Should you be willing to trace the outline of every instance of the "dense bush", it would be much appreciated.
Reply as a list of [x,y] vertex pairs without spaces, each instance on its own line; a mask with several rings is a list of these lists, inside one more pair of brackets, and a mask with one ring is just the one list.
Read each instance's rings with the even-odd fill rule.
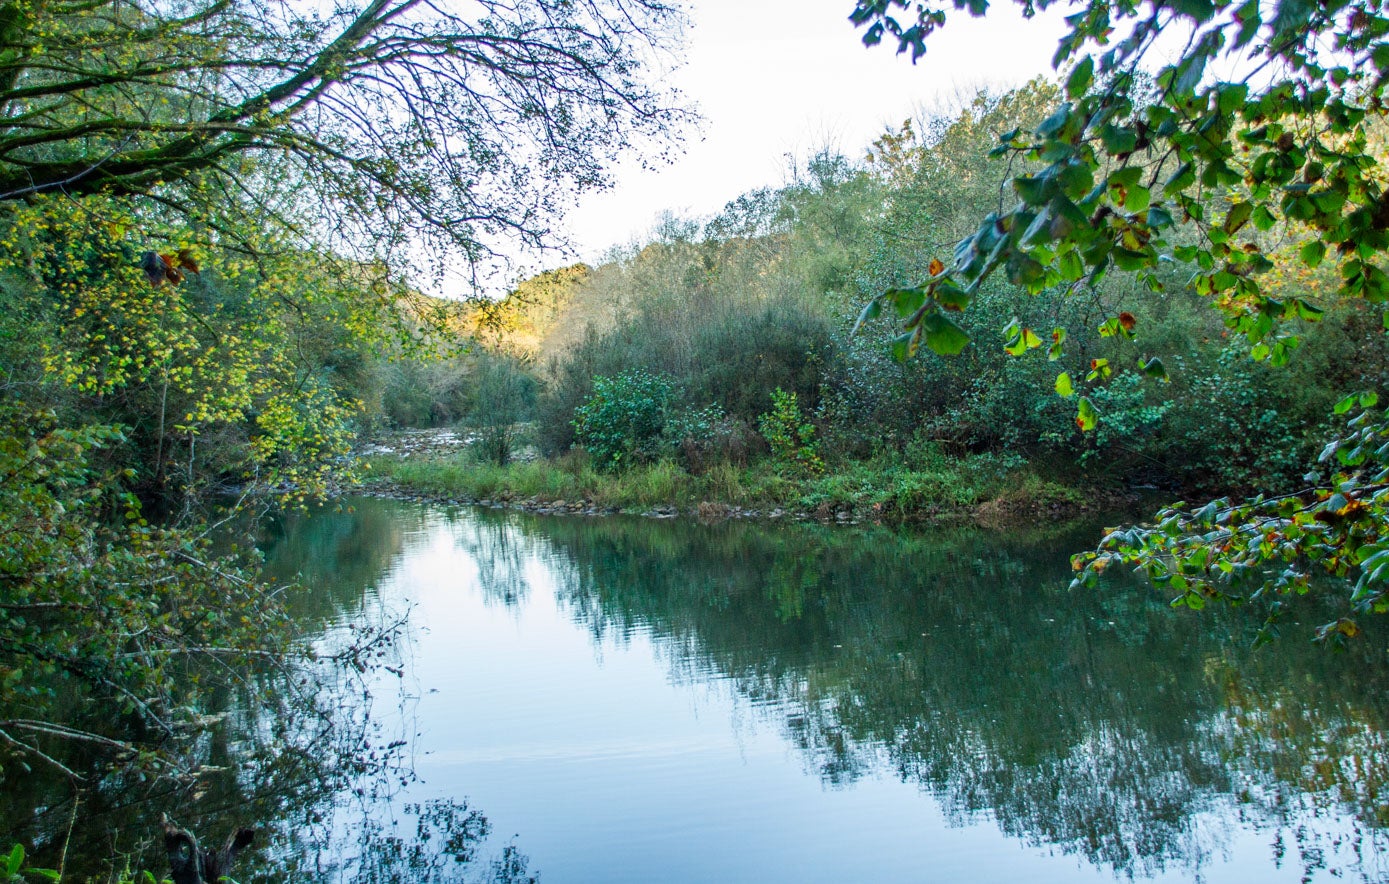
[[[700,472],[722,459],[738,462],[769,442],[753,430],[777,389],[793,396],[801,413],[796,425],[814,428],[820,458],[836,471],[858,460],[904,454],[923,438],[953,458],[991,454],[1134,484],[1203,490],[1288,487],[1301,476],[1335,402],[1346,389],[1383,390],[1389,383],[1389,356],[1378,313],[1347,306],[1329,310],[1325,322],[1300,329],[1303,343],[1288,366],[1273,372],[1251,362],[1207,302],[1187,285],[1196,267],[1169,262],[1145,285],[1118,273],[1068,292],[1057,288],[1030,295],[1000,272],[972,291],[968,309],[951,317],[972,339],[960,355],[897,360],[890,353],[902,320],[870,322],[849,334],[865,300],[888,289],[917,285],[994,204],[1009,170],[987,156],[999,131],[1038,125],[1061,99],[1054,85],[1038,82],[1005,95],[981,95],[952,112],[890,130],[874,145],[866,165],[824,152],[791,169],[787,186],[746,193],[706,225],[668,218],[645,246],[630,248],[574,283],[554,328],[567,329],[552,356],[536,419],[542,450],[561,453],[575,443],[576,414],[595,394],[594,380],[638,371],[670,380],[667,420],[680,413],[705,415],[644,445]],[[1338,284],[1334,274],[1299,271],[1295,241],[1272,276],[1286,298],[1314,298]],[[1055,395],[1057,374],[1065,371],[1100,416],[1095,432],[1082,432],[1076,423],[1076,398]],[[1015,323],[1037,344],[1019,355],[1007,353],[999,330]],[[1170,382],[1144,377],[1137,367],[1156,354],[1167,364]],[[1130,318],[1124,334],[1098,335],[1100,324],[1122,313]],[[794,432],[769,447],[786,464]],[[1053,335],[1068,338],[1063,353],[1047,358]]]
[[589,399],[575,410],[574,423],[576,439],[603,468],[614,469],[655,459],[660,452],[662,435],[675,389],[668,378],[638,370],[624,373],[615,377],[594,377],[593,392]]

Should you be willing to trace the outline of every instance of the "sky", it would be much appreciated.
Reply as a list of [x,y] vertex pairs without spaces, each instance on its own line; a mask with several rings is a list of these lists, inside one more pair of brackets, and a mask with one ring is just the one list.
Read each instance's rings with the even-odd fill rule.
[[705,119],[700,133],[691,133],[684,155],[673,164],[646,171],[636,159],[614,168],[615,188],[586,195],[564,223],[581,259],[596,262],[610,247],[645,238],[666,211],[685,217],[708,217],[743,192],[788,181],[788,156],[804,158],[826,145],[858,159],[883,129],[984,86],[1016,86],[1050,71],[1050,60],[1062,30],[1059,12],[1027,21],[1010,1],[998,0],[983,20],[952,11],[946,27],[928,39],[926,55],[913,66],[908,55],[896,56],[893,47],[864,48],[848,19],[854,0],[690,0],[685,65],[671,76]]

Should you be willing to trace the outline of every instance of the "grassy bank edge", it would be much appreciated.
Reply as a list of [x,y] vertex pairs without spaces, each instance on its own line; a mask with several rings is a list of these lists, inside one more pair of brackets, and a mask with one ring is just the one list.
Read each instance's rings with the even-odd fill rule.
[[369,473],[379,485],[426,498],[529,506],[625,512],[674,511],[715,518],[780,511],[825,520],[869,520],[896,523],[916,523],[968,518],[986,522],[1023,521],[1071,516],[1115,507],[1116,495],[1039,473],[1036,467],[983,455],[960,459],[940,458],[928,464],[911,466],[888,460],[848,462],[820,476],[779,474],[764,463],[746,467],[722,462],[695,476],[668,459],[614,473],[597,470],[580,451],[560,458],[499,466],[477,462],[465,454],[412,456],[378,455],[368,458]]

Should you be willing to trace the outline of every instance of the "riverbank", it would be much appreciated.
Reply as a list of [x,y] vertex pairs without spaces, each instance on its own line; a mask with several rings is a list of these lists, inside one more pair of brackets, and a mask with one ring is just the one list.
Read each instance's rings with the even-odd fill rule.
[[617,473],[597,470],[581,450],[553,460],[537,458],[501,466],[476,462],[454,436],[441,434],[437,445],[416,431],[375,443],[364,452],[370,478],[363,489],[370,494],[450,503],[513,508],[536,512],[595,515],[630,513],[662,518],[682,515],[714,520],[733,518],[794,519],[851,524],[865,522],[900,524],[970,521],[991,526],[1073,518],[1100,511],[1112,512],[1137,502],[1137,495],[1122,490],[1097,490],[1042,475],[1025,462],[988,455],[928,458],[926,463],[907,464],[897,457],[843,463],[818,476],[780,474],[764,463],[747,467],[723,462],[694,475],[670,460],[638,465]]

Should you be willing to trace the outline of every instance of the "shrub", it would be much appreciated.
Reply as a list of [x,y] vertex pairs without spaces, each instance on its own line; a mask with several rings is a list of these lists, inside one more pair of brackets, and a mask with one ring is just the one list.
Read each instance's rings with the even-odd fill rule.
[[704,473],[717,463],[745,464],[748,456],[750,428],[745,422],[729,417],[718,403],[699,409],[684,409],[670,416],[663,431],[664,445],[675,454],[685,469],[696,475]]
[[518,440],[517,424],[530,418],[534,410],[536,394],[536,382],[516,361],[505,357],[485,356],[479,360],[476,370],[476,384],[472,406],[469,410],[469,421],[479,433],[473,449],[486,461],[504,466],[509,462],[512,450]]
[[777,388],[771,395],[773,405],[772,410],[758,417],[759,430],[771,448],[773,459],[778,470],[783,472],[814,475],[824,473],[824,463],[819,454],[814,425],[805,419],[800,410],[796,394]]
[[573,423],[578,443],[587,449],[602,468],[615,469],[636,463],[654,460],[659,453],[661,437],[674,391],[670,379],[638,370],[624,373],[615,377],[595,377],[593,393],[586,402],[576,409]]

